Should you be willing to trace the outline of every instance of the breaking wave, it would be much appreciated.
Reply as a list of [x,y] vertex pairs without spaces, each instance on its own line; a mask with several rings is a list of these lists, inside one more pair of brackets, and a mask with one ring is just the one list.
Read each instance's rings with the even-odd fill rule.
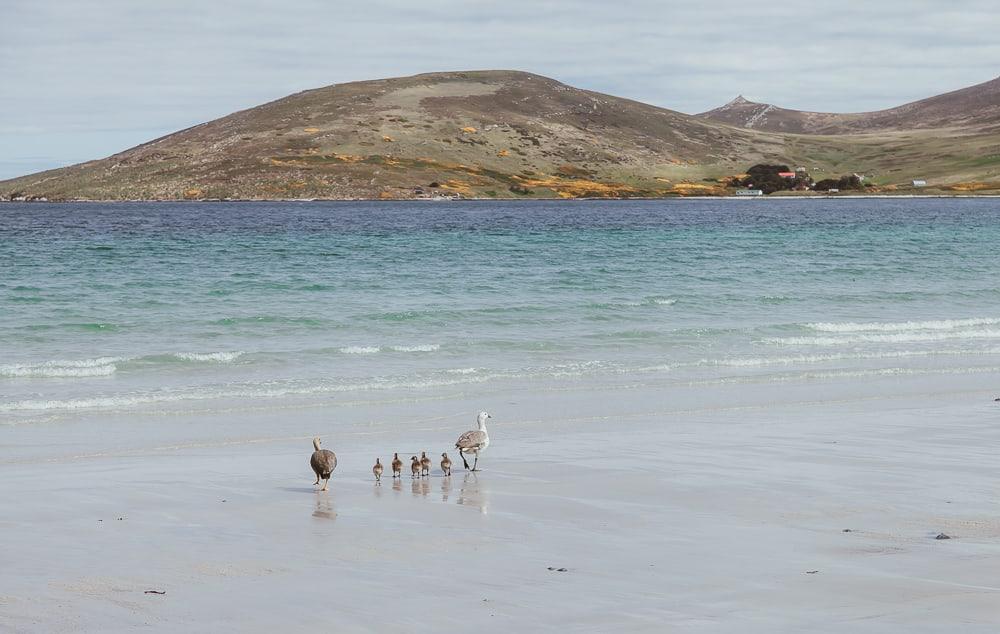
[[953,319],[918,321],[894,322],[871,322],[867,323],[847,322],[819,322],[806,324],[806,327],[817,331],[839,333],[880,332],[905,332],[930,330],[945,331],[981,326],[1000,325],[1000,318],[969,318],[967,319]]
[[702,365],[732,367],[756,367],[777,365],[809,364],[836,361],[853,361],[895,359],[937,356],[958,356],[1000,354],[1000,347],[976,351],[964,350],[916,350],[888,351],[868,353],[840,353],[770,357],[748,358],[704,359],[699,363]]
[[182,360],[197,362],[210,362],[229,363],[243,356],[243,352],[237,351],[235,352],[221,352],[199,353],[174,353],[170,355]]
[[1000,339],[1000,330],[996,329],[918,332],[913,331],[873,334],[875,333],[854,333],[844,336],[810,336],[769,338],[766,342],[784,345],[820,346],[831,346],[861,343],[904,343],[927,342],[953,340]]
[[360,354],[362,355],[378,353],[387,350],[398,352],[433,352],[440,349],[440,345],[436,344],[422,344],[418,345],[407,346],[401,345],[384,347],[380,346],[348,346],[339,348],[339,352],[346,354]]
[[382,348],[375,346],[348,346],[338,349],[345,354],[371,354],[378,353]]
[[64,360],[52,360],[36,363],[9,364],[0,366],[0,378],[83,378],[109,376],[114,374],[122,367],[128,364],[141,362],[148,363],[184,361],[198,363],[231,363],[246,353],[237,352],[177,352],[158,355],[149,355],[137,357],[115,357],[109,356],[86,359]]
[[98,357],[100,358],[73,360],[55,360],[32,364],[16,364],[0,366],[0,377],[13,378],[73,378],[107,376],[116,372],[118,363],[126,359],[119,357]]

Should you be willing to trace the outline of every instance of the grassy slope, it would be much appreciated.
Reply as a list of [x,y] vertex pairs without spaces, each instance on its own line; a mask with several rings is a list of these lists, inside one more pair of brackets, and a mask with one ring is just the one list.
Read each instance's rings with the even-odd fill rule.
[[535,75],[507,70],[434,74],[333,86],[300,93],[179,132],[98,161],[0,182],[0,196],[18,192],[55,199],[290,198],[411,198],[416,190],[488,197],[688,195],[726,193],[707,180],[735,173],[760,160],[806,166],[815,177],[865,171],[885,186],[923,177],[933,184],[1000,180],[1000,130],[965,133],[948,129],[832,136],[792,135],[737,128],[632,101],[581,90]]

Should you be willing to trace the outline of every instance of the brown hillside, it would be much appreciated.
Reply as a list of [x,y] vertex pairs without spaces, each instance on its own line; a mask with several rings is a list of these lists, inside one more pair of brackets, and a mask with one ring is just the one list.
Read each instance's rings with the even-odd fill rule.
[[54,199],[85,197],[105,199],[194,198],[408,197],[416,192],[507,196],[658,195],[671,187],[659,178],[684,177],[687,164],[724,164],[745,155],[756,135],[726,128],[676,112],[620,98],[577,89],[537,75],[510,71],[428,73],[411,77],[344,84],[306,91],[172,134],[104,159],[0,183],[0,192],[17,190]]
[[704,119],[755,130],[803,134],[841,134],[889,131],[952,128],[970,128],[985,129],[1000,126],[1000,77],[987,82],[885,110],[862,113],[823,113],[792,110],[747,100],[741,96],[722,106],[696,116]]
[[[761,161],[806,166],[815,178],[862,171],[876,184],[897,186],[919,177],[941,187],[961,184],[977,192],[989,191],[1000,177],[1000,130],[919,129],[830,136],[787,134],[808,129],[803,118],[792,120],[779,132],[749,129],[573,87],[536,75],[511,70],[437,73],[343,84],[303,92],[180,131],[103,159],[0,182],[0,199],[43,197],[53,200],[364,198],[402,198],[447,195],[507,198],[553,197],[715,195],[727,192],[721,180]],[[920,112],[953,112],[964,102],[976,121],[986,120],[992,101],[987,90],[923,101]],[[759,107],[744,100],[731,105],[733,110]],[[796,113],[815,117],[863,116]]]

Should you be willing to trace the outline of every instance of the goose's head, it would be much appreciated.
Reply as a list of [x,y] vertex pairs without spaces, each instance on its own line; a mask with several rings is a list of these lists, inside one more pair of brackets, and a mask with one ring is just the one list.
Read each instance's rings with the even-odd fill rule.
[[490,414],[485,411],[481,411],[478,415],[477,422],[480,426],[484,425],[487,419],[491,418]]
[[441,454],[442,458],[446,458],[448,457],[446,452],[445,452]]
[[313,438],[313,442],[314,448],[318,451],[320,448],[321,442],[321,438],[319,437],[315,437]]

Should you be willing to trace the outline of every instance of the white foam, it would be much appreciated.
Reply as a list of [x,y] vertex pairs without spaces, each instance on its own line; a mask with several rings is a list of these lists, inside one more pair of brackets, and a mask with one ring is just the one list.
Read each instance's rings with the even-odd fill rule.
[[790,377],[792,379],[820,379],[843,378],[857,378],[887,376],[916,376],[945,374],[950,375],[979,374],[992,374],[1000,372],[1000,367],[959,367],[926,369],[904,368],[887,368],[864,370],[851,370],[816,372],[808,372]]
[[263,399],[389,389],[415,389],[483,382],[496,377],[490,376],[447,379],[408,380],[375,379],[367,382],[346,384],[326,383],[272,382],[187,389],[172,391],[139,392],[124,394],[60,400],[26,400],[0,403],[0,412],[96,409],[111,409],[118,410],[136,407],[191,401],[200,401],[222,399]]
[[222,399],[264,399],[392,389],[410,390],[488,382],[494,380],[512,380],[542,377],[552,378],[573,377],[591,374],[605,365],[597,361],[484,373],[472,368],[473,372],[467,373],[461,370],[452,376],[408,377],[377,377],[359,383],[342,383],[327,381],[270,381],[258,383],[229,384],[172,390],[161,390],[102,395],[93,397],[58,400],[29,400],[0,402],[0,412],[97,409],[121,409],[189,401],[200,401]]
[[184,360],[199,362],[208,362],[231,363],[245,354],[240,351],[233,352],[221,352],[199,353],[172,353],[174,357]]
[[0,366],[0,377],[15,378],[75,378],[107,376],[117,372],[117,363],[126,360],[121,357],[99,357],[98,358],[71,360],[55,360],[32,364],[16,364]]
[[891,351],[868,353],[841,353],[753,358],[703,359],[698,363],[702,365],[708,365],[732,367],[754,367],[774,365],[810,364],[837,361],[894,359],[931,356],[1000,354],[1000,347],[983,350],[935,350],[913,351]]
[[99,366],[87,367],[9,367],[0,368],[0,377],[15,378],[76,378],[106,376],[113,374],[117,371],[117,367],[112,364]]
[[[101,357],[86,359],[64,360],[53,360],[36,363],[15,364],[0,366],[0,378],[79,378],[108,376],[117,372],[120,364],[158,356],[152,354],[148,357]],[[187,361],[201,362],[230,363],[244,354],[242,351],[228,352],[192,353],[194,352],[168,353],[165,356]]]
[[763,376],[759,375],[733,376],[688,382],[687,385],[762,384],[798,382],[802,381],[901,376],[967,375],[986,374],[1000,374],[1000,367],[994,366],[988,367],[977,366],[973,367],[913,368],[890,367],[886,368],[849,370],[833,370],[825,371],[819,370],[772,374]]
[[994,329],[982,329],[978,330],[969,330],[926,332],[896,332],[889,334],[855,334],[839,337],[833,336],[793,337],[771,338],[766,342],[784,345],[821,346],[832,346],[861,343],[899,343],[926,342],[968,339],[1000,339],[1000,330]]
[[805,324],[809,328],[819,331],[841,333],[870,332],[903,332],[933,330],[953,330],[981,326],[1000,325],[1000,318],[969,318],[967,319],[954,319],[898,322],[820,322]]
[[451,374],[463,375],[467,375],[477,373],[478,369],[474,367],[470,367],[468,368],[462,368],[450,369],[446,370],[446,373]]
[[347,346],[339,349],[341,353],[350,354],[372,354],[380,352],[380,347],[374,346]]
[[641,301],[633,301],[623,302],[621,306],[634,307],[648,306],[655,305],[668,306],[676,304],[677,300],[672,298],[656,297],[649,298],[646,298]]
[[425,345],[403,346],[393,346],[391,349],[398,352],[432,352],[440,349],[440,345],[436,344],[427,344]]

